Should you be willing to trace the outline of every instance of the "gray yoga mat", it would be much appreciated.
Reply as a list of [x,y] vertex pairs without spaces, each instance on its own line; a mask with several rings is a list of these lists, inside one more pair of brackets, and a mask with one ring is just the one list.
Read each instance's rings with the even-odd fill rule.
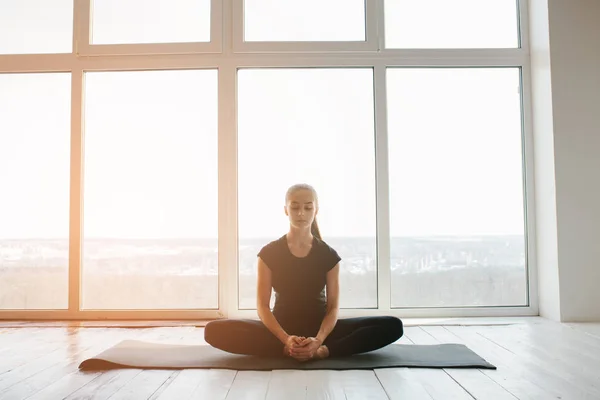
[[231,354],[206,345],[187,345],[165,344],[126,340],[106,350],[94,357],[85,360],[80,364],[79,369],[90,370],[124,368],[171,369],[206,368],[239,370],[312,369],[346,370],[353,369],[371,369],[397,367],[456,368],[474,368],[497,369],[463,344],[415,345],[408,345],[393,344],[372,352],[345,357],[303,362],[299,362],[289,357],[267,358]]

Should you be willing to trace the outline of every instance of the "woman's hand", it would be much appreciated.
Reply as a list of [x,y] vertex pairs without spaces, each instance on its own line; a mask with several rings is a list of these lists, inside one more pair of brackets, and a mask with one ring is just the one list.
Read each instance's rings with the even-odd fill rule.
[[284,354],[288,356],[292,356],[292,353],[293,349],[297,348],[306,338],[305,337],[301,337],[294,335],[289,335],[286,340],[284,344]]
[[303,340],[295,347],[291,349],[291,356],[296,359],[300,361],[306,361],[311,359],[315,356],[317,351],[322,344],[320,340],[314,337],[308,337]]

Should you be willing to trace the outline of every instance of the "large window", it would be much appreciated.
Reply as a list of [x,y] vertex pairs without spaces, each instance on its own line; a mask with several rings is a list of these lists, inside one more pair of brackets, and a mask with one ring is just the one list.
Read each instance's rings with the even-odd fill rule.
[[217,201],[217,72],[213,70],[184,71],[98,72],[85,74],[85,118],[86,122],[84,200],[83,309],[153,309],[218,308]]
[[284,213],[286,188],[296,183],[310,183],[316,188],[319,199],[319,209],[317,218],[324,240],[338,251],[342,258],[340,275],[341,285],[341,307],[377,307],[374,131],[373,72],[371,68],[331,69],[275,69],[243,70],[238,73],[239,223],[240,258],[239,263],[239,303],[241,308],[254,308],[256,303],[256,256],[261,247],[271,240],[277,239],[287,232],[289,223]]
[[244,40],[249,41],[284,42],[307,41],[364,41],[366,37],[365,32],[365,0],[305,0],[301,2],[253,0],[244,0]]
[[519,46],[518,18],[518,0],[385,0],[385,42],[387,48],[434,48],[449,49],[472,48],[515,48]]
[[3,0],[0,5],[0,318],[113,319],[171,319],[256,318],[257,254],[262,247],[288,233],[289,222],[284,212],[286,190],[295,183],[313,184],[319,195],[318,221],[324,240],[340,254],[341,316],[382,315],[425,317],[508,315],[537,315],[535,254],[533,222],[532,139],[529,124],[529,54],[526,17],[527,0],[172,0]]
[[67,309],[69,213],[70,105],[70,74],[16,74],[0,75],[0,309]]
[[3,0],[0,4],[0,54],[24,54],[47,53],[68,53],[72,52],[73,32],[73,0]]
[[92,19],[91,43],[96,44],[162,43],[195,42],[210,42],[210,0],[140,0],[93,0]]
[[520,74],[517,68],[394,68],[387,71],[389,137],[392,307],[407,307],[513,306],[527,304],[527,278],[524,227]]

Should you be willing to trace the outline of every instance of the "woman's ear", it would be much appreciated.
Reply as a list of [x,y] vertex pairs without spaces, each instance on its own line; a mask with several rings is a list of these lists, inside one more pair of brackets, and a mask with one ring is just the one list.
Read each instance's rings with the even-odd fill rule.
[[289,216],[287,208],[287,206],[284,206],[284,212],[286,216]]

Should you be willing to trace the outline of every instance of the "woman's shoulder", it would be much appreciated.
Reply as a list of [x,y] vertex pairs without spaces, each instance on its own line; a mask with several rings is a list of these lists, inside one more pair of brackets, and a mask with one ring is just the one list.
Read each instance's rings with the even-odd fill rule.
[[280,237],[280,238],[272,240],[264,245],[263,245],[258,254],[259,256],[272,253],[279,250],[281,247],[285,236]]
[[321,238],[314,236],[314,239],[317,244],[321,247],[326,249],[335,251],[335,250],[328,242]]
[[341,260],[341,258],[336,250],[328,243],[325,240],[315,237],[315,240],[317,244],[321,250],[321,253],[325,255],[334,259]]

